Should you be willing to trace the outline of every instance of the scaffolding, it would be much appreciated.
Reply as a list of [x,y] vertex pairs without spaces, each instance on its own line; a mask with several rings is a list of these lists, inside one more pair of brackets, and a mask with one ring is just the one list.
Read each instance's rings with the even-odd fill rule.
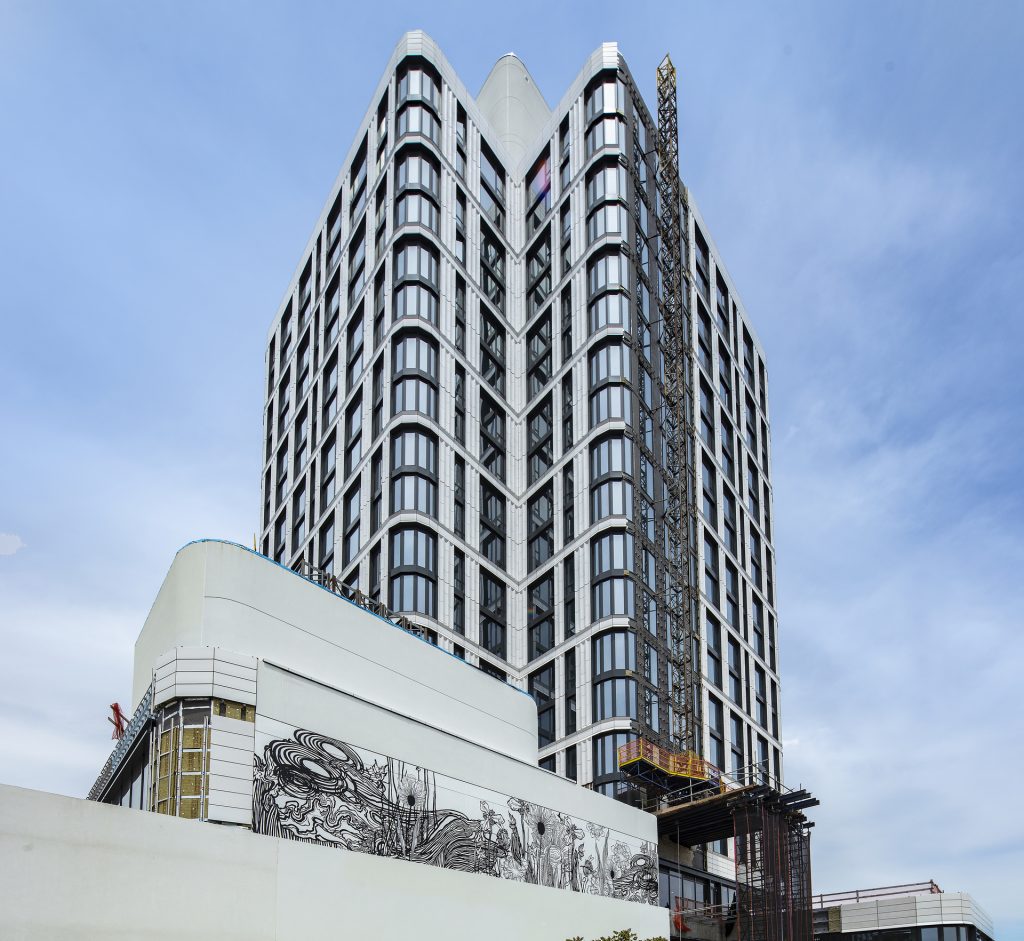
[[658,125],[657,130],[657,171],[660,290],[661,342],[664,359],[664,405],[663,430],[666,446],[668,487],[664,518],[667,545],[665,605],[669,626],[669,690],[671,707],[670,734],[674,749],[699,755],[703,747],[697,720],[699,691],[694,666],[698,630],[696,478],[694,450],[695,432],[693,417],[693,345],[688,298],[689,265],[683,261],[689,254],[683,225],[684,213],[679,165],[676,71],[668,54],[657,68]]
[[812,941],[812,907],[809,833],[812,825],[803,812],[819,802],[804,789],[788,789],[757,764],[728,774],[691,752],[672,754],[653,743],[642,740],[623,745],[618,752],[619,768],[635,785],[643,787],[647,796],[644,808],[656,815],[660,845],[691,848],[733,837],[736,872],[736,907],[729,912],[714,912],[721,930],[716,937],[725,937],[728,924],[734,925],[741,941]]

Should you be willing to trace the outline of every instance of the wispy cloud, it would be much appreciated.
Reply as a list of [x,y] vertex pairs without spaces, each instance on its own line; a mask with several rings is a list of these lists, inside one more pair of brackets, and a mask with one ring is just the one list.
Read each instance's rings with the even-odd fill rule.
[[25,544],[18,535],[10,533],[0,533],[0,556],[11,556],[17,553],[21,549],[26,547]]

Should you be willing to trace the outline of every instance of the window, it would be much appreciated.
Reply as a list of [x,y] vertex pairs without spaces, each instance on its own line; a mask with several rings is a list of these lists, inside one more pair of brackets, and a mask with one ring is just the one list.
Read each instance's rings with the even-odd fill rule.
[[482,479],[481,484],[480,541],[480,551],[489,561],[504,569],[506,562],[506,537],[505,533],[506,499],[499,491]]
[[563,545],[570,543],[575,537],[575,494],[573,468],[571,462],[563,469],[562,482],[563,510]]
[[592,577],[597,578],[604,574],[615,571],[627,571],[632,567],[633,553],[633,538],[631,533],[611,531],[592,539]]
[[[577,745],[572,745],[567,748],[565,752],[565,775],[568,780],[578,781],[577,756]],[[575,707],[575,697],[573,697],[573,702]],[[965,941],[965,939],[960,940]]]
[[553,484],[549,482],[529,499],[527,506],[528,538],[528,567],[531,571],[548,561],[554,555]]
[[742,667],[741,660],[741,649],[737,640],[730,636],[728,642],[729,698],[736,704],[742,707],[743,693]]
[[743,722],[737,714],[731,712],[730,717],[731,773],[742,782],[742,774],[745,764]]
[[398,114],[398,136],[401,137],[412,134],[419,134],[429,139],[436,144],[439,136],[439,123],[433,112],[428,108],[418,104],[410,104],[403,107]]
[[466,473],[465,462],[463,458],[455,457],[454,503],[453,526],[456,536],[465,539],[465,506],[466,484]]
[[753,645],[755,653],[762,659],[766,659],[766,655],[764,625],[764,610],[763,603],[755,596],[753,599],[751,607],[751,616],[753,627]]
[[531,234],[540,227],[551,208],[551,185],[550,154],[546,148],[527,175],[526,180],[527,232]]
[[401,152],[396,160],[395,179],[396,194],[408,189],[423,191],[438,199],[440,195],[439,176],[439,163],[423,149],[408,147]]
[[723,769],[726,765],[724,741],[724,720],[722,703],[713,696],[708,696],[709,758],[712,765],[719,769]]
[[466,375],[465,368],[457,364],[455,370],[454,403],[455,437],[460,443],[465,444],[466,408],[465,402],[466,398]]
[[529,675],[528,686],[530,694],[535,700],[538,710],[538,746],[542,748],[547,745],[552,744],[555,740],[555,665],[553,661]]
[[506,417],[504,412],[493,399],[481,392],[480,455],[483,466],[500,480],[505,480],[505,435]]
[[379,530],[383,521],[383,457],[382,448],[378,447],[371,461],[371,506],[370,511],[371,533],[376,534]]
[[346,441],[345,446],[345,472],[346,476],[352,473],[362,458],[362,408],[361,397],[357,397],[346,413],[345,426]]
[[435,534],[418,527],[402,527],[391,530],[390,608],[395,612],[424,614],[434,618],[437,614],[436,599],[436,571],[437,538]]
[[550,309],[538,319],[527,335],[527,395],[528,401],[537,396],[552,377],[552,332],[551,313]]
[[343,506],[344,512],[343,559],[346,566],[352,562],[359,551],[360,539],[360,513],[361,507],[360,488],[357,482],[346,495]]
[[440,83],[433,71],[425,64],[416,59],[408,59],[401,67],[398,74],[397,99],[399,103],[406,101],[409,97],[425,100],[436,107],[438,103],[438,90]]
[[705,454],[702,459],[702,514],[710,526],[715,527],[717,522],[715,469],[712,462]]
[[593,785],[595,790],[607,796],[614,797],[617,791],[617,782],[622,779],[618,766],[618,752],[621,747],[635,739],[635,734],[628,732],[613,732],[595,736],[593,740],[593,766],[594,770]]
[[738,550],[736,506],[736,499],[727,487],[723,487],[723,535],[725,544],[729,551],[736,555]]
[[432,200],[421,193],[412,192],[399,195],[395,204],[395,222],[396,226],[417,224],[422,225],[437,233],[439,229],[439,212],[437,204]]
[[531,485],[541,478],[553,465],[553,408],[552,397],[550,393],[529,416],[527,422],[527,456],[528,484]]
[[356,231],[349,246],[349,258],[348,295],[350,304],[354,302],[362,290],[366,282],[366,248],[365,223],[361,223]]
[[700,411],[701,437],[705,445],[714,453],[715,449],[715,439],[714,426],[715,428],[713,398],[709,387],[701,380],[700,387]]
[[420,333],[403,333],[396,338],[393,348],[392,414],[397,415],[403,412],[416,412],[437,420],[437,345]]
[[481,142],[480,165],[480,201],[486,215],[499,229],[503,229],[504,221],[505,179],[505,172],[488,147]]
[[461,276],[457,276],[455,294],[455,348],[464,355],[466,351],[466,288],[465,281]]
[[704,543],[704,591],[709,602],[717,607],[720,603],[719,567],[717,544],[705,534]]
[[572,636],[575,632],[575,554],[570,554],[563,562],[563,603],[564,637]]
[[466,562],[464,553],[456,548],[453,558],[453,595],[452,628],[455,632],[461,635],[465,634],[465,577]]
[[395,253],[394,269],[394,319],[411,318],[423,319],[436,326],[438,319],[438,256],[435,249],[416,241],[401,242]]
[[437,437],[414,428],[407,428],[394,433],[391,440],[392,471],[391,478],[391,512],[419,512],[437,518],[437,478],[438,444]]
[[747,507],[751,517],[756,522],[760,522],[759,485],[758,472],[753,462],[748,460],[747,467]]
[[721,430],[722,452],[722,467],[725,475],[730,481],[735,481],[734,436],[732,427],[723,416]]
[[530,585],[528,592],[529,659],[534,660],[555,647],[554,593],[554,570],[549,570],[545,575]]
[[749,536],[749,556],[751,580],[756,587],[760,589],[762,585],[761,544],[760,536],[756,532],[751,529]]
[[305,483],[297,488],[293,497],[292,514],[292,555],[299,553],[306,534],[306,512],[307,504]]
[[550,295],[552,287],[550,230],[545,228],[543,235],[538,238],[529,250],[526,258],[527,292],[527,316],[532,316],[540,310]]
[[604,291],[625,289],[627,285],[627,266],[624,258],[619,254],[614,252],[601,255],[588,264],[588,284],[589,294],[592,298]]
[[625,122],[620,118],[605,118],[596,122],[587,130],[585,140],[585,151],[587,159],[603,148],[615,148],[622,150],[625,145]]
[[631,376],[631,366],[628,348],[618,344],[609,344],[600,347],[591,353],[589,358],[590,392],[590,416],[591,428],[606,420],[631,420],[631,393],[627,384]]
[[739,581],[736,568],[728,560],[725,567],[726,571],[726,599],[725,612],[728,623],[736,630],[740,630],[739,601]]
[[633,484],[627,480],[608,480],[591,488],[591,520],[592,524],[611,516],[620,516],[631,517],[633,513]]
[[722,687],[722,660],[721,629],[716,619],[709,614],[706,617],[707,674],[708,680],[721,690]]
[[319,561],[318,566],[324,573],[333,573],[335,541],[333,514],[327,518],[321,528],[319,534]]
[[320,464],[321,484],[320,504],[324,509],[333,501],[335,493],[336,469],[337,450],[335,437],[333,432],[320,451]]
[[506,336],[504,328],[496,318],[481,312],[481,343],[480,347],[481,363],[480,368],[483,379],[502,396],[505,390],[505,352]]
[[481,567],[480,574],[480,645],[488,651],[504,659],[506,655],[506,599],[507,589],[504,583]]
[[594,720],[598,721],[609,718],[620,717],[636,718],[637,712],[636,681],[628,678],[614,678],[598,681],[593,684],[594,706]]
[[756,666],[754,670],[754,687],[755,717],[757,722],[764,728],[768,729],[768,713],[766,673],[762,667]]

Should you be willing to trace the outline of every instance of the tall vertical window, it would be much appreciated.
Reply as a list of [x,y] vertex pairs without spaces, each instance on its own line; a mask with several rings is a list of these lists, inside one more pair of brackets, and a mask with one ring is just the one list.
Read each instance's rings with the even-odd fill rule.
[[574,635],[576,630],[575,577],[575,555],[571,553],[563,562],[563,602],[564,636],[568,637]]
[[554,742],[556,734],[555,725],[555,663],[552,661],[529,675],[528,685],[530,694],[536,702],[538,711],[538,746],[542,748]]
[[435,420],[437,419],[437,384],[438,380],[437,363],[438,352],[436,343],[418,332],[408,332],[396,337],[393,348],[392,414],[397,415],[403,412],[417,412]]
[[552,376],[552,333],[551,310],[549,309],[534,324],[527,336],[527,399],[531,400],[541,392]]
[[500,480],[505,480],[505,435],[506,418],[504,410],[490,397],[481,392],[480,455],[483,466]]
[[635,612],[634,597],[634,580],[628,575],[633,563],[633,538],[630,533],[611,531],[603,533],[591,540],[592,616],[595,620],[615,615],[633,616]]
[[720,624],[708,613],[706,620],[707,672],[708,680],[718,688],[722,689],[722,641]]
[[413,426],[394,433],[391,440],[391,453],[392,461],[391,488],[392,512],[418,512],[437,518],[437,486],[438,444],[436,436],[424,432]]
[[550,480],[546,485],[540,488],[529,500],[527,506],[528,540],[528,566],[530,571],[540,566],[554,555],[554,513],[552,484]]
[[637,686],[633,674],[636,668],[635,636],[627,631],[610,631],[597,636],[592,643],[593,671],[594,721],[617,717],[637,718]]
[[481,484],[480,540],[480,551],[488,561],[503,568],[506,564],[506,497],[498,490],[482,479]]
[[507,588],[504,582],[481,567],[480,572],[480,644],[486,650],[504,659],[506,658],[506,606]]
[[350,564],[359,551],[360,539],[360,512],[361,504],[359,484],[357,482],[346,495],[344,503],[344,519],[343,550],[344,566]]
[[504,228],[505,195],[505,173],[504,169],[489,148],[481,141],[480,164],[480,200],[484,213],[491,222],[500,230]]
[[504,395],[506,366],[505,358],[506,340],[505,329],[497,319],[485,312],[481,312],[481,321],[480,368],[483,379],[500,394]]
[[553,465],[553,401],[550,393],[542,401],[530,414],[527,421],[527,456],[528,484],[532,484],[542,477]]
[[719,769],[723,769],[726,765],[724,738],[724,717],[722,703],[713,696],[708,696],[709,759],[712,765]]
[[549,570],[546,574],[529,586],[528,599],[529,660],[533,660],[554,648],[555,642],[554,595],[554,570]]
[[439,260],[437,250],[428,244],[407,238],[399,244],[395,251],[394,268],[394,319],[411,318],[423,319],[436,326],[438,322]]
[[453,492],[454,502],[454,512],[453,527],[456,535],[464,539],[465,535],[466,491],[466,467],[464,458],[455,457],[455,476]]
[[549,151],[546,147],[526,176],[527,232],[531,234],[541,226],[551,207],[551,179],[550,156]]
[[[565,692],[565,735],[572,735],[577,729],[577,710],[576,705],[577,685],[576,662],[576,647],[570,649],[565,653],[564,660]],[[575,774],[571,777],[575,781]]]
[[362,457],[362,404],[360,395],[352,404],[346,413],[345,428],[346,441],[345,450],[345,470],[346,476],[352,473]]
[[436,535],[421,527],[400,527],[391,530],[390,606],[393,611],[404,613],[420,613],[436,618],[437,544]]

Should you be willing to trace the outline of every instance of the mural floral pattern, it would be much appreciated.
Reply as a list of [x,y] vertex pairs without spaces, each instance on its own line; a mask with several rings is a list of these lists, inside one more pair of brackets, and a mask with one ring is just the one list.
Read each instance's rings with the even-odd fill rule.
[[263,834],[556,888],[657,905],[658,895],[656,846],[513,796],[501,795],[307,730],[295,729],[290,738],[271,739],[254,763],[253,830]]

